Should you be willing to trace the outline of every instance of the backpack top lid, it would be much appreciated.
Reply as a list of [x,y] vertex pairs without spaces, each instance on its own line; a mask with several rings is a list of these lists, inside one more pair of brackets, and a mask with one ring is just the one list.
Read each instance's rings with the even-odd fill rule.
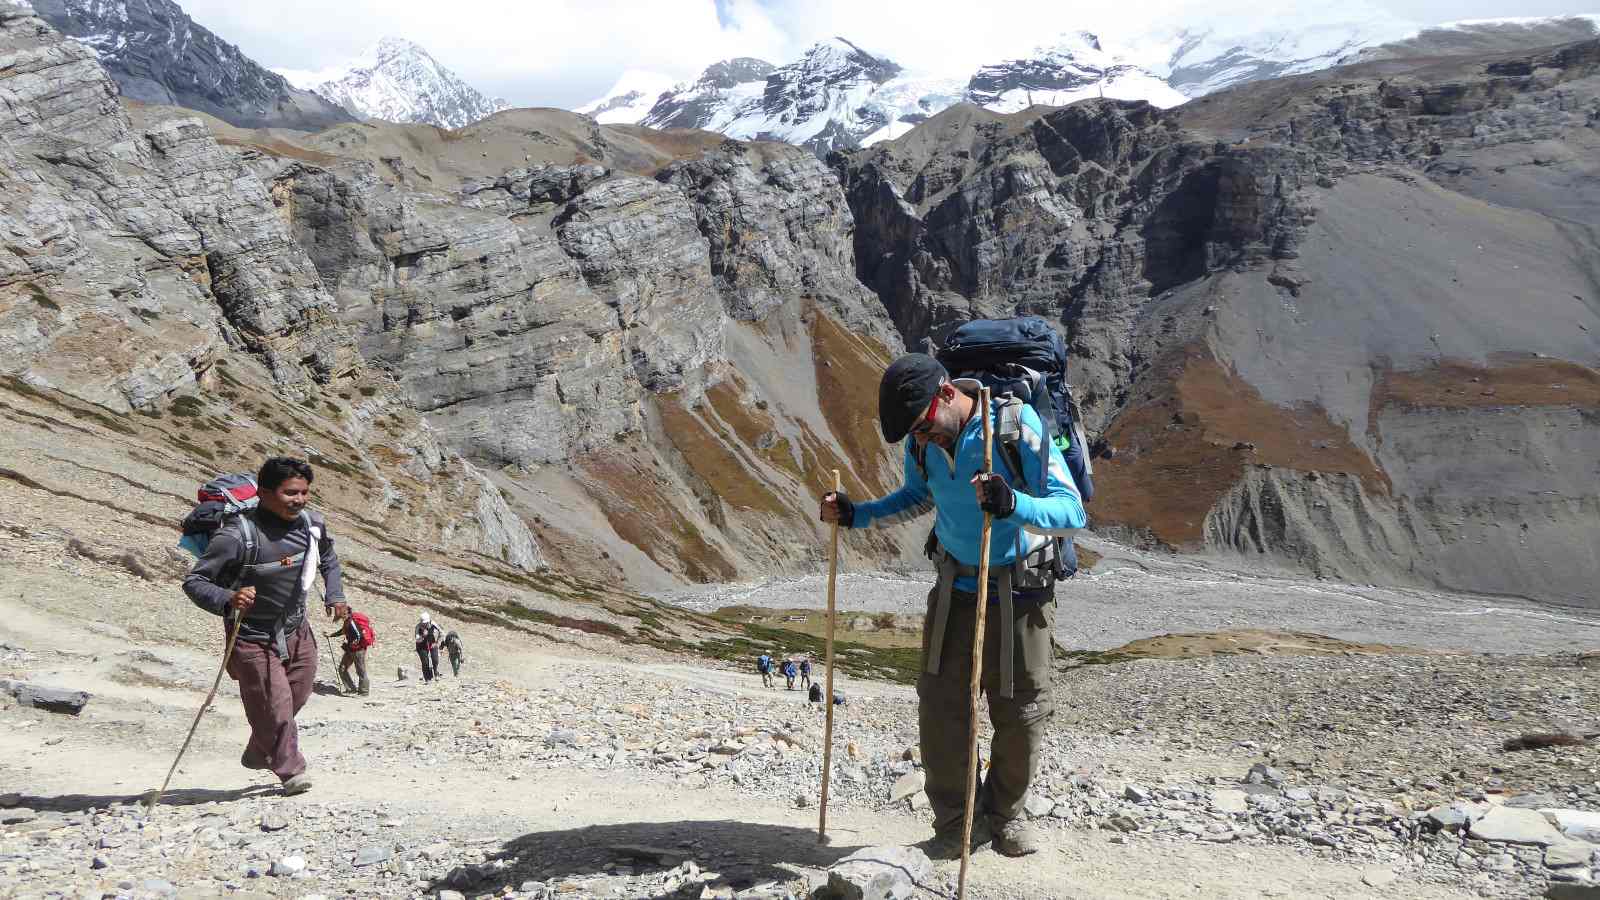
[[1060,334],[1043,318],[1036,316],[1021,316],[1008,319],[975,319],[962,324],[947,336],[944,346],[937,354],[938,361],[954,375],[969,371],[986,371],[1011,362],[1044,373],[1066,375],[1067,351]]

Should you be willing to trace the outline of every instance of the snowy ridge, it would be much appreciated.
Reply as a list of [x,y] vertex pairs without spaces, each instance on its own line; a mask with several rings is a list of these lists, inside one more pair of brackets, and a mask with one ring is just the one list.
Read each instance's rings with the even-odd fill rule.
[[[430,124],[445,128],[461,128],[510,106],[503,99],[488,98],[439,63],[420,45],[402,38],[385,37],[359,59],[351,63],[341,76],[330,77],[315,85],[314,90],[358,116],[402,123]],[[285,75],[304,77],[309,73],[285,71]]]
[[666,79],[646,73],[627,73],[607,95],[577,110],[605,122],[633,122],[657,128],[700,128],[742,139],[779,140],[806,146],[819,153],[868,145],[897,136],[951,105],[965,101],[1006,114],[1036,105],[1061,106],[1092,98],[1145,101],[1163,108],[1249,81],[1308,73],[1363,60],[1408,54],[1492,51],[1600,35],[1600,15],[1465,20],[1427,28],[1360,0],[1347,0],[1335,7],[1302,6],[1253,21],[1163,29],[1113,38],[1082,31],[1067,32],[1027,56],[986,65],[968,76],[902,72],[899,66],[840,37],[814,44],[797,60],[780,68],[750,57],[716,63],[692,84],[665,85]]
[[646,71],[630,70],[625,72],[607,94],[584,106],[577,108],[574,112],[590,116],[602,123],[634,124],[644,118],[662,95],[683,87],[664,75]]
[[1036,105],[1060,106],[1095,97],[1128,100],[1144,100],[1160,107],[1179,105],[1189,99],[1157,76],[1120,55],[1107,52],[1096,35],[1084,31],[1062,36],[1054,45],[1038,48],[1027,58],[1007,61],[983,67],[969,81],[966,94],[970,102],[998,112],[1014,112]]

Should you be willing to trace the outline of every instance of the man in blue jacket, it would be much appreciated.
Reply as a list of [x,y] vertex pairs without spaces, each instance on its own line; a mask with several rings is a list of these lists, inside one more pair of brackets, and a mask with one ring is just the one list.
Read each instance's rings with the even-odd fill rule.
[[[929,855],[959,857],[968,758],[971,656],[976,617],[976,576],[984,512],[992,514],[989,600],[981,681],[994,731],[988,774],[980,790],[981,817],[974,824],[974,843],[981,843],[987,829],[998,852],[1016,857],[1036,852],[1042,847],[1036,830],[1024,822],[1023,806],[1038,765],[1042,738],[1054,708],[1051,692],[1055,539],[1086,525],[1086,511],[1059,449],[1045,440],[1037,413],[1020,401],[995,399],[989,412],[995,425],[994,475],[984,477],[984,438],[977,380],[951,378],[935,359],[911,353],[893,362],[880,383],[880,424],[888,443],[905,441],[903,486],[883,498],[853,502],[846,495],[827,493],[821,500],[821,520],[855,528],[892,525],[936,513],[930,551],[939,577],[929,596],[918,690],[920,743],[935,831]],[[1037,497],[1025,492],[1026,485],[1045,484]]]

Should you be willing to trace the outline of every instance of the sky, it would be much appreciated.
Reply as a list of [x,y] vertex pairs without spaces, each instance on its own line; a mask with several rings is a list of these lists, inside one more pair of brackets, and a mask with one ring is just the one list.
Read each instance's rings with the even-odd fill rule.
[[[649,0],[276,0],[267,4],[234,0],[177,0],[191,17],[269,68],[316,71],[338,68],[388,35],[407,38],[425,47],[439,61],[488,95],[504,97],[515,106],[578,106],[605,94],[626,70],[649,71],[677,80],[693,80],[708,63],[735,56],[755,56],[779,65],[794,60],[813,42],[839,35],[914,72],[964,76],[983,64],[1022,55],[1054,33],[1091,29],[1107,37],[1196,24],[1231,30],[1320,20],[1389,18],[1424,25],[1462,19],[1600,12],[1600,0],[1293,0],[1265,4],[1257,0],[1140,0],[1092,4],[1061,0]],[[1261,11],[1270,7],[1273,22],[1258,21]]]

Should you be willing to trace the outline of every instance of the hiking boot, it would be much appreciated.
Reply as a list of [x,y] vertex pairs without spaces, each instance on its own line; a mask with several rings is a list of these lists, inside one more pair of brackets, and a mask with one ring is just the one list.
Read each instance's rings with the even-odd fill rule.
[[1019,818],[1000,822],[991,823],[993,834],[993,849],[1000,854],[1010,857],[1020,857],[1039,852],[1043,847],[1043,840],[1036,828]]
[[[959,859],[961,855],[961,824],[958,820],[953,827],[938,831],[935,835],[923,844],[924,851],[932,860],[950,860]],[[970,847],[975,851],[991,840],[990,829],[985,817],[980,814],[974,818]]]
[[240,758],[240,765],[248,769],[257,770],[266,770],[270,768],[269,764],[265,760],[254,754],[247,745]]
[[294,796],[310,790],[312,786],[312,781],[306,773],[302,772],[284,780],[282,784],[282,792],[284,796]]

